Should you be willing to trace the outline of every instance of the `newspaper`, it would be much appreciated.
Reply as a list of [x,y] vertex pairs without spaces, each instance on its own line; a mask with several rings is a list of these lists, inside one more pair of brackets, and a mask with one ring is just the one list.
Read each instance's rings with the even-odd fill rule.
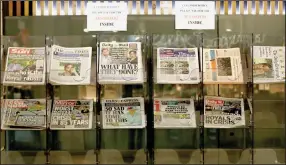
[[141,49],[141,42],[100,42],[100,55],[98,60],[99,62],[99,71],[98,75],[100,80],[98,80],[100,84],[136,84],[143,83],[144,79],[143,72],[144,72],[143,67]]
[[176,84],[178,83],[183,84],[181,83],[188,84],[197,84],[200,82],[199,67],[198,51],[197,48],[158,48],[157,51],[157,83],[160,84]]
[[70,48],[53,45],[51,54],[50,59],[51,57],[50,65],[51,63],[50,70],[50,79],[49,79],[51,83],[59,84],[72,85],[86,85],[90,84],[90,74],[91,64],[92,48],[90,47],[78,47]]
[[51,115],[51,119],[50,128],[54,130],[70,129],[71,130],[77,129],[80,130],[88,129],[92,129],[93,117],[93,100],[55,100],[54,102],[53,109]]
[[254,83],[266,83],[285,82],[285,47],[273,46],[254,46],[253,49],[253,79]]
[[45,82],[45,47],[35,47],[31,48],[23,47],[9,47],[8,50],[7,54],[6,67],[4,74],[4,79],[3,83],[6,84],[37,85],[46,83]]
[[[4,99],[1,104],[2,110],[2,116],[1,114],[2,121],[1,128],[4,129],[10,129],[17,128],[28,129],[26,128],[35,129],[45,129],[46,127],[46,118],[47,111],[51,108],[46,108],[46,100],[44,99]],[[49,107],[52,104],[48,104]]]
[[106,99],[102,100],[102,109],[103,113],[102,117],[103,125],[103,129],[109,129],[128,128],[128,129],[135,128],[144,128],[145,126],[145,122],[144,103],[144,99],[139,97],[133,97],[133,98],[111,99]]
[[154,127],[157,128],[195,128],[196,126],[196,120],[195,111],[194,100],[190,99],[162,99],[156,98],[158,99],[154,99]]
[[202,56],[203,80],[204,83],[221,83],[240,84],[247,83],[248,76],[244,75],[248,73],[242,69],[246,67],[246,63],[245,58],[242,57],[240,53],[240,49],[238,48],[230,48],[228,49],[204,49],[202,50],[203,54]]
[[245,126],[245,117],[243,99],[237,98],[231,98],[215,97],[205,96],[204,103],[204,127],[207,128],[232,128]]

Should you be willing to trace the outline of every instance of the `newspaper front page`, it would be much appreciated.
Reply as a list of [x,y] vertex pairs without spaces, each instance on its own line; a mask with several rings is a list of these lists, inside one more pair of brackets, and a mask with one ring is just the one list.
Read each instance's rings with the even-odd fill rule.
[[285,82],[285,47],[273,46],[253,46],[253,79],[254,83],[266,83]]
[[157,128],[195,128],[196,126],[196,120],[195,111],[194,100],[192,99],[163,99],[157,98],[155,99],[154,100],[154,127]]
[[143,83],[144,79],[143,74],[144,72],[142,60],[141,46],[141,42],[100,42],[100,55],[98,60],[99,62],[99,71],[98,75],[100,84],[138,84]]
[[54,103],[53,109],[51,115],[51,119],[50,128],[54,130],[63,130],[61,129],[76,130],[74,129],[81,130],[92,129],[93,119],[93,100],[55,100]]
[[158,48],[157,51],[157,83],[160,84],[197,84],[200,82],[199,67],[198,51],[197,48]]
[[235,98],[230,98],[216,97],[206,96],[204,100],[204,127],[207,128],[230,128],[241,127],[245,126],[245,117],[243,99]]
[[[4,129],[13,129],[17,128],[26,129],[45,129],[46,127],[46,118],[47,112],[49,108],[46,108],[46,100],[44,99],[4,99],[1,104],[2,110],[2,123],[1,128]],[[50,106],[49,103],[48,106]]]
[[144,103],[144,99],[140,97],[136,97],[132,98],[112,99],[106,99],[102,100],[102,112],[103,129],[116,129],[125,128],[129,129],[136,128],[144,128],[146,124],[145,122]]
[[86,85],[90,84],[91,63],[92,49],[91,47],[75,47],[71,48],[63,47],[57,45],[53,45],[52,47],[52,51],[50,57],[51,58],[50,65],[51,63],[50,70],[50,74],[49,79],[51,83],[69,85]]
[[22,47],[9,47],[8,50],[7,54],[6,67],[4,75],[4,79],[3,83],[6,84],[36,85],[40,85],[45,83],[45,47],[36,47],[32,48]]
[[203,83],[221,83],[238,84],[242,84],[246,83],[248,78],[245,74],[246,72],[242,69],[247,67],[246,66],[246,61],[242,57],[240,53],[240,49],[238,48],[230,48],[228,49],[204,49],[200,52],[203,52],[202,58],[203,72]]

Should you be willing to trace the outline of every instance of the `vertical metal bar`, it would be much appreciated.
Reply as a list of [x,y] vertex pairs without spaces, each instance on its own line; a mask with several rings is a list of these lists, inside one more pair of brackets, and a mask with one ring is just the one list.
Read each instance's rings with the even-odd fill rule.
[[[253,164],[254,160],[254,99],[253,95],[254,97],[254,92],[252,89],[251,93],[252,91],[251,95],[252,93],[252,107],[251,122],[250,127],[251,125],[251,136],[252,134],[251,141],[251,158],[250,163]],[[252,32],[251,49],[251,55],[252,71],[252,77],[251,81],[252,87],[253,89],[253,49],[254,37],[255,37],[253,33]]]
[[[97,118],[96,121],[101,121],[100,118],[101,117],[100,112],[102,112],[101,99],[101,86],[98,82],[99,65],[98,64],[100,60],[100,35],[97,35],[96,39],[97,41],[97,52],[96,56],[97,56],[96,64],[97,68],[96,77],[96,84],[97,88],[96,95],[97,100],[96,105],[96,113],[97,111],[96,118]],[[99,156],[101,147],[101,138],[102,134],[100,125],[102,125],[102,123],[100,123],[96,122],[96,148],[95,150],[96,158],[95,162],[97,165],[100,164]]]
[[[148,59],[149,52],[148,45],[148,39],[149,39],[147,34],[145,34],[144,37],[144,50],[143,48],[144,52],[145,64],[144,63],[145,68],[144,67],[144,72],[145,74],[145,70],[146,68],[147,70],[148,63],[147,59]],[[146,158],[145,156],[146,160],[146,165],[148,164],[149,158],[149,153],[147,147],[148,142],[147,144],[148,137],[147,136],[147,121],[145,121],[146,123],[145,122],[144,135],[144,151]],[[147,107],[148,105],[148,98],[146,98],[146,96],[148,97],[148,94],[145,93],[147,91],[144,91],[144,104],[145,104],[144,107]],[[145,116],[143,116],[147,118],[147,115],[145,110]],[[154,142],[154,139],[153,140]]]
[[[2,43],[3,40],[2,39],[3,35],[2,37],[3,31],[3,25],[4,11],[2,10],[3,8],[3,3],[4,2],[0,1],[0,27],[1,29],[0,34],[1,38],[0,39],[0,78],[2,78],[2,62],[3,62],[2,58],[4,54],[4,47]],[[0,111],[1,109],[0,114],[1,117],[2,115],[2,96],[3,92],[2,87],[2,81],[0,81]],[[0,143],[2,144],[2,129],[0,132]],[[0,160],[2,160],[2,154],[0,154]],[[2,120],[0,120],[0,125],[2,125]],[[1,151],[2,149],[2,145],[1,147],[0,152],[3,152]],[[4,99],[4,94],[3,97]]]
[[200,123],[199,127],[200,135],[200,144],[201,158],[201,163],[204,164],[204,147],[205,149],[204,142],[204,132],[205,134],[204,127],[204,88],[203,79],[204,81],[203,74],[203,60],[204,56],[203,56],[204,42],[203,33],[201,33],[201,35],[199,37],[199,46],[197,46],[202,48],[201,51],[203,51],[199,54],[203,57],[198,58],[202,60],[201,65],[202,63],[201,70],[201,78],[202,76],[201,83],[201,99],[199,99],[199,103],[202,105],[199,107],[202,107],[200,111]]
[[[1,4],[1,37],[3,37],[3,39],[0,39],[0,43],[1,47],[0,46],[1,51],[0,53],[4,53],[1,55],[0,66],[0,77],[2,77],[2,70],[4,70],[5,64],[4,60],[1,59],[6,58],[6,56],[4,55],[7,42],[7,40],[3,40],[6,38],[2,36],[6,34],[5,31],[5,25],[6,21],[5,18],[6,16],[10,16],[11,13],[9,12],[12,12],[13,6],[9,6],[13,3],[11,3],[7,1],[2,1],[0,2]],[[4,94],[5,89],[1,80],[0,85],[0,91],[2,95],[3,93],[3,97],[1,97],[0,98],[0,109],[1,109],[2,102],[2,98],[5,99],[6,96]],[[6,134],[8,133],[4,132],[4,149],[5,149],[7,144],[6,141]],[[1,130],[0,141],[1,143],[2,141],[2,132]],[[0,120],[0,125],[2,124],[2,120]],[[0,159],[1,161],[2,155],[2,154],[1,154]],[[0,115],[1,115],[2,110],[1,112],[0,110]],[[4,41],[5,41],[5,43],[1,43]]]
[[154,164],[154,158],[155,160],[154,153],[154,142],[155,138],[154,133],[154,120],[153,99],[153,92],[154,94],[153,87],[153,56],[154,58],[153,51],[153,36],[154,35],[150,36],[148,44],[149,48],[149,54],[152,56],[148,56],[147,59],[147,71],[148,97],[148,108],[145,108],[149,110],[147,114],[147,140],[148,140],[147,144],[147,148],[149,152],[149,160],[148,164]]
[[[217,15],[216,18],[216,22],[217,32],[216,30],[217,34],[217,49],[221,48],[220,47],[220,42],[219,44],[220,40],[219,38],[220,36],[219,29],[220,31],[219,26],[220,28],[219,23],[219,15]],[[217,95],[220,96],[220,85],[219,84],[217,85],[218,91]]]
[[[46,160],[46,164],[50,164],[49,158],[50,152],[50,143],[52,143],[51,139],[50,141],[51,132],[49,127],[48,122],[49,119],[47,114],[50,113],[50,117],[51,115],[52,107],[48,108],[49,105],[52,106],[53,102],[52,101],[54,99],[53,90],[53,86],[50,85],[48,79],[48,72],[47,68],[48,62],[47,57],[49,57],[47,49],[47,47],[50,47],[48,39],[48,38],[45,34],[45,75],[46,99],[46,147],[45,152]],[[47,104],[50,99],[51,101],[51,104]],[[50,110],[50,112],[47,111]]]
[[[285,107],[286,101],[286,91],[285,93],[286,87],[286,83],[284,83],[284,112],[286,111],[286,105]],[[286,48],[286,44],[285,39],[286,41],[286,36],[284,36],[283,44],[284,48]],[[284,129],[284,140],[286,137],[286,124],[285,122]],[[284,12],[286,9],[286,2],[283,2],[284,8]],[[286,24],[286,17],[284,14],[284,25]],[[284,158],[284,162],[286,162],[286,153],[285,151]],[[284,27],[284,34],[286,34],[285,31],[286,33],[286,28]],[[286,150],[286,146],[284,143],[284,151]],[[284,68],[284,73],[286,73],[286,68]],[[285,120],[286,118],[286,113],[283,114],[285,114],[284,117]],[[252,74],[253,76],[253,72],[252,70]],[[281,10],[283,8],[282,6]],[[286,57],[286,54],[285,55]]]
[[[216,26],[218,30],[217,31],[217,47],[219,50],[220,46],[220,30],[219,26],[220,28],[219,23],[219,15],[215,16],[217,17],[217,22],[216,20],[217,25],[218,26]],[[220,147],[220,129],[216,129],[217,131],[217,140],[218,144],[217,145],[219,149]],[[220,96],[220,86],[218,83],[218,96]],[[226,11],[226,7],[228,10],[228,3],[226,3],[224,9],[225,7],[225,11]],[[226,12],[227,14],[228,12],[228,11]]]

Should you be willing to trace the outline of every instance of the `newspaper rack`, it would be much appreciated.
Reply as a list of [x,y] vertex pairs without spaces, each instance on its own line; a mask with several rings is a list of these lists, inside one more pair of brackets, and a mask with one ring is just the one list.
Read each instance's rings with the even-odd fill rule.
[[[9,62],[1,63],[1,97],[0,102],[2,111],[2,104],[5,99],[44,99],[47,106],[49,100],[55,101],[60,100],[93,100],[90,110],[93,112],[90,126],[86,128],[72,129],[52,129],[50,120],[52,108],[46,108],[46,127],[41,129],[27,128],[1,128],[8,138],[16,138],[11,135],[13,131],[25,130],[38,132],[45,131],[46,135],[54,134],[55,130],[59,132],[71,131],[76,135],[76,131],[91,132],[95,140],[93,148],[95,157],[94,163],[100,163],[99,155],[102,148],[103,140],[111,140],[105,135],[109,133],[113,139],[117,129],[131,141],[133,147],[136,140],[143,140],[145,145],[138,145],[143,149],[146,156],[146,162],[155,163],[154,154],[158,141],[156,136],[160,137],[160,131],[170,132],[170,143],[174,144],[181,140],[184,133],[189,133],[192,137],[205,138],[209,141],[220,141],[218,134],[226,130],[243,130],[249,134],[254,132],[254,110],[255,100],[254,96],[255,85],[262,86],[268,83],[281,83],[283,78],[277,81],[260,82],[255,84],[252,71],[254,66],[248,60],[254,58],[254,45],[267,47],[263,44],[252,43],[254,35],[245,35],[241,44],[229,42],[225,43],[224,39],[232,35],[216,38],[204,34],[192,35],[166,35],[162,34],[142,35],[122,35],[115,33],[113,34],[106,34],[75,36],[59,36],[55,37],[41,36],[30,36],[24,44],[11,36],[3,36],[3,49],[1,55],[1,61],[8,61],[7,52],[10,47],[32,48],[37,47],[45,50],[44,73],[43,83],[35,85],[22,83],[16,84],[4,82],[4,77]],[[143,64],[135,71],[140,72],[138,80],[134,82],[114,81],[99,81],[100,65],[99,61],[104,43],[136,44],[136,51],[141,52],[141,60],[137,60]],[[49,56],[53,45],[68,48],[88,48],[91,55],[89,71],[90,77],[89,82],[72,84],[64,83],[50,83],[50,66]],[[241,100],[241,107],[244,107],[245,122],[239,127],[223,127],[217,126],[209,127],[205,124],[204,101],[209,97],[237,98]],[[141,112],[141,125],[132,127],[106,127],[104,119],[103,100],[113,102],[135,98],[139,99]],[[193,108],[180,107],[178,112],[173,110],[171,114],[184,111],[187,115],[180,118],[178,114],[172,116],[177,119],[192,119],[191,124],[185,127],[172,125],[169,121],[167,126],[158,127],[156,113],[156,101],[161,99],[176,102],[184,100],[181,104],[186,104],[185,100],[192,100]],[[167,62],[162,62],[162,66],[166,66],[175,61],[177,71],[171,70],[163,71],[175,75],[179,72],[189,74],[191,69],[197,69],[195,76],[179,77],[179,81],[169,81],[168,74],[163,74],[163,81],[157,81],[160,77],[157,65],[161,64],[158,57],[158,48],[174,50],[179,50],[180,54],[195,54],[194,58],[184,58],[179,60],[173,59]],[[227,77],[234,71],[230,69],[235,59],[237,64],[243,63],[241,71],[235,75],[244,75],[239,81],[228,81]],[[44,163],[50,163],[50,151],[58,148],[54,145],[60,141],[46,137],[45,145],[46,159]],[[232,58],[218,51],[225,52],[234,50],[240,60]],[[195,146],[202,153],[207,148],[200,142],[193,139]],[[205,53],[211,54],[211,50],[220,55],[206,62]],[[128,111],[133,114],[136,106],[123,106],[122,112]],[[215,79],[219,71],[220,81],[205,81],[205,75]],[[127,55],[125,62],[131,63],[132,59]],[[210,69],[205,67],[207,62],[209,66],[216,66]],[[186,63],[193,59],[198,59],[192,63]],[[250,148],[252,153],[254,146],[253,142]],[[113,50],[114,56],[118,50]],[[190,64],[197,65],[191,68]],[[248,69],[248,74],[243,72]],[[187,117],[189,112],[191,118]],[[258,60],[259,64],[264,63]],[[280,65],[280,69],[285,66]],[[32,90],[34,93],[27,92]],[[127,50],[131,52],[135,50]]]

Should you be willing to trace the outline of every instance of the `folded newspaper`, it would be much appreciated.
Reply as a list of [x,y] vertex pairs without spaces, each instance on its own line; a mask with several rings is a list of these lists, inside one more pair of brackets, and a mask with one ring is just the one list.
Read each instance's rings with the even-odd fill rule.
[[155,81],[159,84],[197,84],[200,82],[199,67],[198,51],[197,48],[158,48],[157,51],[157,81]]
[[78,47],[70,48],[53,45],[52,48],[50,56],[50,62],[49,80],[50,82],[55,84],[74,85],[86,85],[90,84],[91,62],[92,48],[90,47]]
[[45,83],[45,47],[36,47],[32,48],[22,47],[9,47],[7,53],[6,66],[4,74],[4,79],[3,83],[6,84],[36,85],[40,85]]
[[72,130],[76,129],[81,130],[88,129],[92,129],[93,123],[93,100],[55,100],[54,103],[51,115],[51,118],[50,129],[57,130],[67,129]]
[[217,97],[205,96],[204,103],[204,127],[207,128],[230,128],[241,127],[245,126],[245,119],[244,106],[243,99],[241,98],[231,98]]
[[98,81],[101,84],[138,84],[143,83],[144,79],[143,73],[144,73],[142,58],[141,47],[141,42],[100,42],[100,54],[98,57],[99,64]]
[[135,128],[144,128],[145,126],[145,122],[144,103],[144,99],[140,97],[133,97],[133,98],[111,99],[106,99],[102,100],[102,108],[103,116],[102,114],[103,129],[115,129],[126,128],[130,129]]
[[194,100],[192,99],[163,99],[157,98],[155,99],[154,100],[154,127],[157,128],[195,128],[196,126],[196,120],[195,111]]
[[281,83],[285,83],[285,47],[273,46],[253,46],[253,79],[254,83],[276,83],[274,82]]
[[209,83],[207,84],[218,83],[238,84],[242,84],[247,83],[248,78],[247,73],[246,65],[246,61],[245,57],[240,54],[240,49],[238,48],[220,49],[205,49],[205,48],[201,50],[202,54],[201,59],[202,57],[203,79],[203,83]]
[[[46,118],[47,120],[47,113],[49,117],[49,115],[50,105],[51,107],[50,101],[46,102],[46,100],[44,99],[4,99],[1,104],[2,104],[2,116],[1,114],[2,119],[2,123],[1,128],[4,129],[29,129],[45,129],[47,125]],[[49,106],[47,107],[46,108],[46,103]]]

